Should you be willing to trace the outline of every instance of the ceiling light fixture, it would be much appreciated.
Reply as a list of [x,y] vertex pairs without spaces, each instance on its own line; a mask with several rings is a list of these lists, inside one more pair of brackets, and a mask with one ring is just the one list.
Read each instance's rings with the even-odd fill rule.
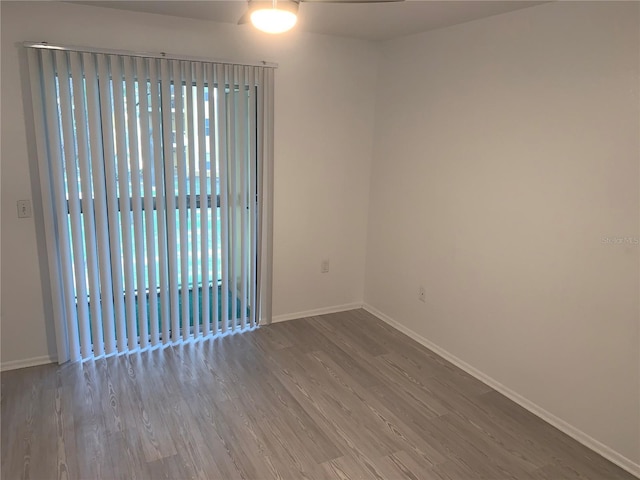
[[[252,11],[250,15],[251,22],[255,28],[267,33],[274,34],[279,34],[288,31],[294,27],[297,21],[296,11],[290,7],[288,8],[280,8],[277,4],[277,0],[273,0],[272,5],[259,8]],[[292,3],[297,11],[297,3],[289,2],[285,2],[285,5]]]
[[250,22],[256,28],[264,32],[271,34],[280,34],[288,31],[296,25],[299,6],[300,2],[334,3],[347,4],[375,4],[401,2],[405,0],[247,0],[248,6],[246,12],[238,19],[238,25],[243,25]]

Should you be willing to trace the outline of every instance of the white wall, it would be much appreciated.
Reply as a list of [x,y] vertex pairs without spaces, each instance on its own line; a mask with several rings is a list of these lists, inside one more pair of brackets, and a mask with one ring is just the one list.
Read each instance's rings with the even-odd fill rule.
[[[55,343],[48,305],[50,297],[43,242],[38,219],[18,219],[15,206],[18,199],[33,198],[36,215],[40,215],[36,173],[28,156],[17,43],[29,40],[139,51],[160,51],[213,58],[251,61],[266,60],[280,63],[276,75],[276,91],[274,279],[274,316],[362,302],[369,174],[372,142],[376,59],[375,47],[365,42],[292,32],[279,38],[258,33],[253,28],[121,11],[81,5],[3,1],[1,5],[2,25],[2,106],[1,169],[2,239],[1,364],[55,354]],[[320,262],[327,256],[332,261],[330,274],[320,274]]]
[[[386,43],[381,48],[369,217],[365,301],[371,306],[634,462],[640,463],[640,430],[639,245],[602,243],[605,236],[639,237],[639,3],[556,2]],[[426,286],[427,303],[417,301],[418,285]]]

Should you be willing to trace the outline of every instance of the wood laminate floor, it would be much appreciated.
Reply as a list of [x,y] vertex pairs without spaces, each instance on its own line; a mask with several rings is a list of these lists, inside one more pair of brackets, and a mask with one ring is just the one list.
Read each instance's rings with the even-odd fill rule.
[[137,479],[422,479],[457,480],[480,479],[633,479],[627,473],[363,310],[357,310],[276,324],[253,331],[188,345],[62,366],[49,365],[2,373],[1,423],[1,479],[108,478]]

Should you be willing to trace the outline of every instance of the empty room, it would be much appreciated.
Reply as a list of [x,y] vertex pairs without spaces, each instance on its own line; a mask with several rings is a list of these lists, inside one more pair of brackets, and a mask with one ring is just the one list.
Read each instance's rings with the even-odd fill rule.
[[1,1],[1,152],[0,443],[2,479],[191,479],[632,480],[640,477],[640,1],[588,1],[242,0],[222,1]]

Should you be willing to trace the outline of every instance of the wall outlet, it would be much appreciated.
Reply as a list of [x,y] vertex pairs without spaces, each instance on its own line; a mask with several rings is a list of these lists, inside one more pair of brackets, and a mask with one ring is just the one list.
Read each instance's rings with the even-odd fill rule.
[[421,302],[425,303],[426,301],[426,291],[424,287],[422,286],[420,286],[418,290],[418,298]]
[[31,201],[29,200],[18,200],[17,202],[18,218],[30,218],[32,215],[32,210]]
[[330,263],[329,259],[323,259],[321,263],[321,273],[328,273],[330,268]]

